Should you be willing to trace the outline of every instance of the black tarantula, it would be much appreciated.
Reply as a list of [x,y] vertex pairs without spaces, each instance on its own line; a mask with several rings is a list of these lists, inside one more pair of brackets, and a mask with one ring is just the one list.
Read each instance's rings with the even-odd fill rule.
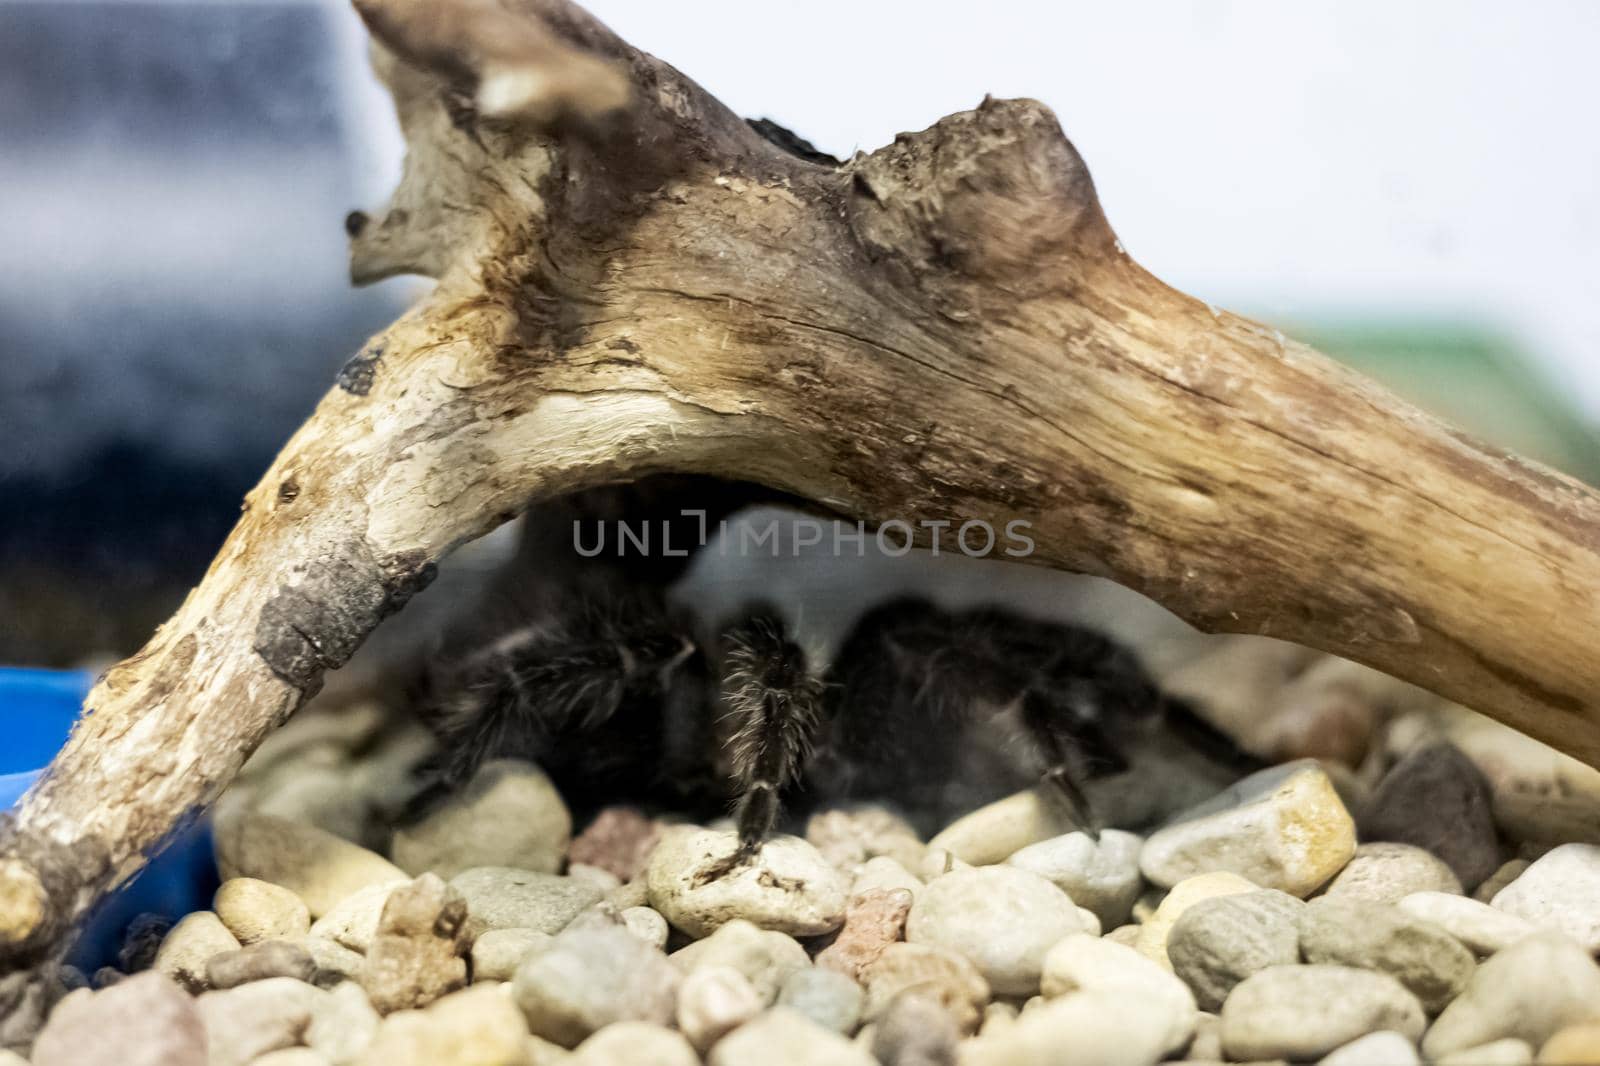
[[540,764],[579,813],[623,801],[707,813],[732,802],[739,848],[699,875],[702,882],[722,875],[754,856],[784,811],[867,796],[894,802],[924,828],[932,829],[979,804],[1043,778],[1082,827],[1096,833],[1100,825],[1083,784],[1129,769],[1123,745],[1143,730],[1173,731],[1237,764],[1231,745],[1184,707],[1163,697],[1130,651],[1093,631],[990,608],[951,612],[919,599],[896,600],[864,614],[825,673],[818,673],[774,609],[751,608],[708,640],[653,591],[599,600],[590,593],[543,620],[514,629],[436,672],[426,718],[441,742],[421,804],[465,782],[488,758],[517,757]]

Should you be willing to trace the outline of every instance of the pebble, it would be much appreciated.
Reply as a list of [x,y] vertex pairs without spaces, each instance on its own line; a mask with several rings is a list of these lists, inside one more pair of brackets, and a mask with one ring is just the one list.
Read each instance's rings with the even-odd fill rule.
[[198,993],[206,988],[206,966],[212,956],[238,950],[241,944],[212,911],[199,911],[187,915],[173,927],[161,943],[152,967],[155,971],[173,979],[190,992]]
[[1593,953],[1600,952],[1600,845],[1572,843],[1556,847],[1534,862],[1518,877],[1494,897],[1491,905],[1504,912],[1521,918],[1538,927],[1563,933]]
[[367,961],[361,954],[325,938],[306,936],[293,941],[312,957],[316,969],[311,982],[321,987],[331,987],[343,981],[359,981]]
[[1011,855],[1005,862],[1046,878],[1069,895],[1077,905],[1093,911],[1106,929],[1125,923],[1145,884],[1138,863],[1143,840],[1137,835],[1116,830],[1104,830],[1097,841],[1084,832],[1070,833],[1024,847]]
[[1092,1063],[1096,1066],[1151,1066],[1163,1057],[1163,1047],[1168,1038],[1168,1021],[1159,1008],[1113,990],[1080,993],[1048,1001],[1023,1011],[1014,1023],[963,1045],[960,1066],[1059,1066],[1063,1063]]
[[1299,916],[1300,950],[1306,962],[1355,966],[1390,974],[1412,992],[1430,1015],[1437,1014],[1466,987],[1477,965],[1473,953],[1443,928],[1394,907],[1328,897],[1309,902]]
[[504,867],[480,867],[460,873],[449,882],[466,900],[468,909],[467,936],[472,940],[489,929],[528,928],[553,935],[558,933],[583,911],[601,900],[602,894],[595,887],[564,877]]
[[574,1052],[544,1039],[530,1034],[526,1039],[524,1050],[526,1061],[525,1066],[572,1066]]
[[930,883],[913,904],[906,923],[907,942],[945,947],[970,959],[997,994],[1030,995],[1038,991],[1042,960],[1052,944],[1069,934],[1084,930],[1071,897],[1043,878],[1012,866],[989,866],[952,872]]
[[677,1026],[695,1050],[703,1053],[728,1033],[759,1015],[765,1006],[761,998],[741,972],[729,966],[707,966],[694,971],[684,978],[678,990],[676,1009]]
[[1196,874],[1219,871],[1238,873],[1264,888],[1275,888],[1303,898],[1332,878],[1351,858],[1356,848],[1355,825],[1339,798],[1326,772],[1313,760],[1301,760],[1253,773],[1207,802],[1178,816],[1177,820],[1149,836],[1139,856],[1144,876],[1155,884],[1169,887]]
[[1496,894],[1522,874],[1531,864],[1531,859],[1517,858],[1506,861],[1473,891],[1472,898],[1485,903],[1490,903]]
[[248,806],[252,812],[313,826],[345,840],[363,840],[367,835],[373,811],[371,801],[354,778],[349,765],[308,765],[297,761],[279,767],[261,781]]
[[954,1066],[961,1035],[951,1017],[935,999],[914,993],[897,997],[884,1015],[876,1024],[870,1040],[865,1042],[875,1059],[886,1066]]
[[644,871],[662,832],[662,824],[629,807],[610,807],[602,810],[588,826],[572,841],[568,850],[569,861],[605,869],[626,883],[636,880]]
[[1221,1061],[1223,1057],[1221,1041],[1221,1020],[1217,1014],[1204,1011],[1197,1013],[1195,1034],[1184,1054],[1187,1060],[1198,1061]]
[[1106,939],[1132,947],[1137,946],[1142,926],[1132,923],[1121,926],[1102,934]]
[[343,899],[369,885],[407,881],[407,874],[379,855],[308,824],[260,814],[241,813],[215,824],[214,845],[219,872],[224,879],[251,877],[292,889],[306,904],[313,920],[324,914]]
[[1600,1061],[1600,1024],[1588,1023],[1563,1028],[1546,1040],[1538,1053],[1538,1060],[1541,1066],[1593,1066]]
[[647,906],[635,906],[620,910],[620,914],[624,927],[631,933],[647,943],[659,949],[664,949],[668,943],[670,932],[669,924],[660,913]]
[[1415,996],[1389,975],[1350,967],[1323,965],[1274,966],[1246,978],[1231,992],[1221,1011],[1224,1052],[1232,1060],[1285,1059],[1316,1059],[1361,1036],[1383,1030],[1393,1030],[1415,1042],[1427,1025],[1423,1010]]
[[915,873],[925,884],[957,869],[972,869],[972,865],[957,858],[950,852],[942,848],[929,847],[924,854],[923,862],[915,869]]
[[1462,886],[1452,870],[1441,860],[1429,852],[1409,844],[1381,842],[1361,845],[1350,862],[1328,886],[1324,896],[1381,904],[1393,904],[1411,893],[1428,891],[1462,895]]
[[686,946],[669,956],[670,962],[682,973],[690,974],[703,967],[729,966],[743,974],[766,1006],[774,1003],[781,989],[794,973],[810,968],[811,961],[804,947],[787,934],[761,929],[746,920],[735,920],[721,927],[710,936]]
[[468,966],[463,956],[470,941],[466,934],[468,907],[464,896],[434,874],[425,873],[409,884],[397,887],[387,896],[360,980],[372,1003],[381,1014],[422,1007],[466,984]]
[[240,949],[212,956],[207,962],[206,983],[212,989],[229,989],[254,981],[283,977],[311,983],[316,975],[316,964],[310,953],[296,944],[279,940],[257,941]]
[[268,1052],[301,1044],[319,999],[327,994],[305,983],[289,978],[271,978],[227,990],[206,992],[197,998],[196,1005],[205,1026],[210,1066],[241,1066]]
[[172,980],[155,972],[135,975],[97,992],[81,990],[66,997],[55,1007],[32,1049],[33,1066],[85,1066],[89,1064],[114,1063],[118,1066],[207,1066],[206,1030],[194,1000]]
[[1065,807],[1052,792],[1041,786],[1016,793],[975,810],[953,822],[929,841],[928,848],[946,851],[960,861],[976,866],[1001,863],[1024,847],[1070,833],[1080,828]]
[[514,979],[515,997],[533,1034],[571,1049],[605,1025],[629,1019],[667,1025],[672,1022],[681,974],[662,953],[621,928],[598,926],[567,931],[523,962]]
[[488,930],[473,942],[470,954],[472,980],[476,982],[485,980],[508,981],[512,979],[519,965],[532,954],[550,944],[555,939],[552,935],[531,929],[518,928]]
[[467,784],[419,821],[395,832],[390,851],[395,864],[413,876],[432,871],[446,880],[468,869],[496,865],[546,873],[557,873],[566,856],[573,826],[567,807],[546,774],[535,765],[511,758],[485,762]]
[[1020,1012],[1016,1006],[1007,1001],[996,1001],[990,1003],[984,1008],[979,1028],[979,1035],[993,1035],[1002,1031],[1017,1020]]
[[1406,896],[1397,904],[1400,910],[1415,917],[1438,925],[1478,955],[1490,955],[1538,933],[1538,929],[1529,922],[1479,901],[1467,897],[1436,891],[1423,891]]
[[369,885],[335,904],[310,927],[310,934],[334,941],[354,951],[365,954],[377,932],[380,916],[391,893],[406,882]]
[[904,889],[916,895],[924,888],[924,882],[898,861],[888,856],[875,856],[862,864],[852,883],[850,893],[852,897],[876,889]]
[[1413,1040],[1391,1029],[1368,1034],[1338,1048],[1321,1060],[1318,1066],[1420,1066],[1420,1060]]
[[1493,874],[1500,861],[1500,848],[1492,811],[1490,786],[1481,769],[1454,744],[1446,742],[1423,746],[1409,753],[1387,773],[1375,791],[1362,823],[1363,839],[1404,843],[1421,847],[1445,862],[1462,885],[1471,889]]
[[1173,926],[1186,910],[1205,899],[1260,891],[1260,886],[1236,874],[1223,871],[1189,877],[1172,887],[1150,915],[1141,922],[1134,946],[1143,954],[1164,966],[1171,966],[1168,950],[1169,937]]
[[648,905],[648,889],[642,877],[621,886],[606,895],[606,901],[621,911],[634,907]]
[[482,984],[447,995],[422,1010],[401,1010],[384,1017],[367,1049],[355,1062],[361,1066],[519,1066],[527,1060],[527,1031],[519,1012],[502,985]]
[[335,1066],[343,1066],[359,1057],[372,1042],[380,1023],[380,1017],[359,985],[353,982],[344,982],[334,987],[314,1003],[310,1023],[305,1033],[304,1042]]
[[572,1066],[699,1066],[700,1058],[683,1035],[664,1027],[636,1021],[623,1021],[607,1027],[591,1036],[580,1045],[570,1060]]
[[863,971],[860,982],[865,991],[862,1013],[865,1020],[872,1021],[881,1017],[898,996],[910,992],[926,995],[936,1000],[953,1019],[961,1032],[968,1033],[975,1031],[982,1017],[983,1008],[990,998],[990,986],[974,965],[963,956],[951,951],[926,945],[900,943],[891,945]]
[[1600,1020],[1600,968],[1583,948],[1556,934],[1542,933],[1513,944],[1480,964],[1464,992],[1441,1013],[1421,1044],[1426,1058],[1431,1059],[1506,1037],[1514,1037],[1537,1047],[1566,1026]]
[[619,877],[604,868],[581,863],[570,863],[565,874],[574,879],[591,885],[608,896],[623,885]]
[[798,936],[812,936],[830,932],[842,925],[848,898],[849,878],[834,867],[810,844],[794,836],[774,836],[765,842],[754,859],[719,877],[700,883],[702,872],[738,849],[735,832],[687,829],[667,833],[653,852],[646,874],[650,905],[674,926],[693,937],[703,937],[733,919],[746,919],[761,927]]
[[847,873],[855,873],[865,864],[875,858],[886,858],[908,869],[917,867],[922,862],[925,846],[914,828],[901,816],[882,806],[864,805],[856,807],[823,811],[811,816],[805,828],[805,839],[817,849],[830,864]]
[[310,1048],[297,1047],[277,1050],[252,1060],[250,1066],[332,1066],[327,1059]]
[[233,878],[222,883],[214,896],[213,909],[217,916],[242,945],[249,945],[260,941],[290,939],[307,935],[310,927],[309,909],[301,898],[287,888],[254,878]]
[[860,1025],[864,1004],[864,992],[858,983],[841,973],[818,966],[795,971],[784,984],[778,996],[777,1005],[794,1009],[819,1025],[845,1035],[853,1034]]
[[1053,998],[1083,992],[1119,994],[1139,1001],[1166,1021],[1163,1055],[1185,1047],[1195,1032],[1198,1014],[1195,996],[1182,980],[1132,948],[1084,934],[1071,934],[1058,941],[1045,956],[1041,981],[1041,994]]
[[1230,991],[1243,979],[1271,966],[1296,964],[1300,959],[1298,920],[1306,904],[1292,895],[1274,890],[1259,890],[1201,900],[1184,911],[1169,933],[1165,952],[1174,972],[1192,989],[1201,1009],[1218,1011]]
[[758,1062],[762,1066],[880,1066],[871,1054],[848,1039],[811,1021],[796,1011],[780,1007],[768,1011],[715,1044],[706,1060],[708,1066],[749,1066]]
[[1506,1038],[1441,1056],[1433,1061],[1434,1066],[1530,1066],[1534,1058],[1533,1048],[1526,1041],[1510,1038]]
[[816,956],[817,965],[836,971],[852,979],[858,979],[861,971],[889,945],[901,939],[915,896],[909,889],[872,889],[854,896],[847,908],[844,925],[833,942]]

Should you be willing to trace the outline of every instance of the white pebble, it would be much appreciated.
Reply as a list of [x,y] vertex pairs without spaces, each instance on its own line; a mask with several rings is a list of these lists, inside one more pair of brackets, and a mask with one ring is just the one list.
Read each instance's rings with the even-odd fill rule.
[[704,830],[680,830],[666,834],[653,853],[646,875],[650,905],[677,928],[694,937],[703,937],[730,921],[742,918],[764,928],[807,937],[833,931],[843,923],[848,898],[849,879],[826,861],[812,845],[794,836],[775,836],[764,843],[754,860],[706,881],[701,876],[738,849],[737,834]]
[[1037,991],[1044,956],[1052,945],[1066,935],[1084,930],[1072,899],[1042,877],[1014,867],[988,866],[953,872],[930,883],[913,904],[906,925],[906,941],[939,946],[965,956],[973,962],[997,994],[1028,995]]

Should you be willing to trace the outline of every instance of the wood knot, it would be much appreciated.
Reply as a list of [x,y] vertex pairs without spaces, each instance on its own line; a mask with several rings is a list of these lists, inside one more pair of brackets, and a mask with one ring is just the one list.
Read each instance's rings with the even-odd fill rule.
[[977,109],[952,115],[923,131],[898,136],[894,143],[847,165],[856,195],[852,199],[852,225],[862,242],[882,255],[909,260],[913,271],[963,275],[974,280],[1015,284],[1060,284],[1060,273],[1049,268],[1063,265],[1075,274],[1079,265],[1111,256],[1116,241],[1105,221],[1086,165],[1062,132],[1053,114],[1036,100],[985,100]]

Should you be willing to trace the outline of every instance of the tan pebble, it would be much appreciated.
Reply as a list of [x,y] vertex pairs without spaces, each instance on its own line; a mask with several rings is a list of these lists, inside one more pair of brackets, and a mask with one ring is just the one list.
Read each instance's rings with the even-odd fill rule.
[[950,1013],[963,1033],[976,1032],[983,1007],[991,997],[988,984],[973,964],[955,952],[928,945],[896,943],[888,946],[862,972],[860,981],[866,992],[863,1014],[867,1020],[878,1020],[897,996],[912,990],[931,995]]
[[834,942],[815,957],[816,964],[839,972],[853,979],[859,979],[861,972],[889,945],[901,939],[914,898],[909,889],[872,889],[853,898],[846,911],[845,923]]
[[1042,788],[1033,788],[1001,799],[978,809],[953,822],[930,841],[928,847],[947,851],[959,860],[972,865],[986,865],[1000,863],[1022,848],[1078,829],[1053,795]]
[[191,992],[201,992],[207,987],[206,976],[207,963],[214,956],[239,949],[240,943],[212,911],[199,911],[186,916],[169,931],[158,950],[152,969],[171,978]]
[[1246,777],[1212,799],[1177,816],[1173,822],[1149,836],[1139,854],[1143,875],[1154,884],[1169,886],[1201,873],[1228,871],[1241,875],[1266,888],[1275,888],[1303,898],[1337,874],[1353,856],[1357,845],[1355,825],[1323,768],[1313,760],[1302,760],[1263,770]]
[[1537,1061],[1543,1066],[1593,1066],[1600,1061],[1600,1023],[1590,1023],[1564,1028],[1550,1037],[1539,1051]]
[[217,822],[213,838],[219,871],[224,878],[252,877],[288,887],[304,900],[313,919],[320,917],[341,900],[370,884],[405,882],[409,877],[392,863],[373,852],[310,825],[271,816],[248,813]]
[[583,1041],[568,1061],[574,1066],[699,1066],[700,1058],[683,1035],[665,1027],[645,1022],[629,1020],[608,1025]]
[[1140,953],[1171,970],[1171,963],[1167,954],[1167,941],[1173,926],[1186,910],[1203,899],[1259,891],[1259,886],[1239,875],[1224,870],[1194,876],[1181,881],[1170,890],[1152,915],[1140,927],[1134,946]]
[[306,935],[310,928],[310,912],[302,899],[288,888],[255,878],[234,878],[222,883],[214,897],[212,910],[243,946],[264,940],[292,939]]
[[[1505,1038],[1440,1056],[1433,1060],[1433,1066],[1530,1066],[1534,1060],[1533,1047],[1523,1040],[1513,1038]],[[1592,1066],[1592,1060],[1584,1065]]]
[[983,1010],[979,1031],[981,1035],[993,1035],[1002,1031],[1009,1026],[1015,1023],[1019,1015],[1018,1007],[1006,1002],[990,1002]]
[[1137,943],[1142,927],[1137,924],[1127,924],[1103,934],[1106,939],[1129,946],[1133,946]]

